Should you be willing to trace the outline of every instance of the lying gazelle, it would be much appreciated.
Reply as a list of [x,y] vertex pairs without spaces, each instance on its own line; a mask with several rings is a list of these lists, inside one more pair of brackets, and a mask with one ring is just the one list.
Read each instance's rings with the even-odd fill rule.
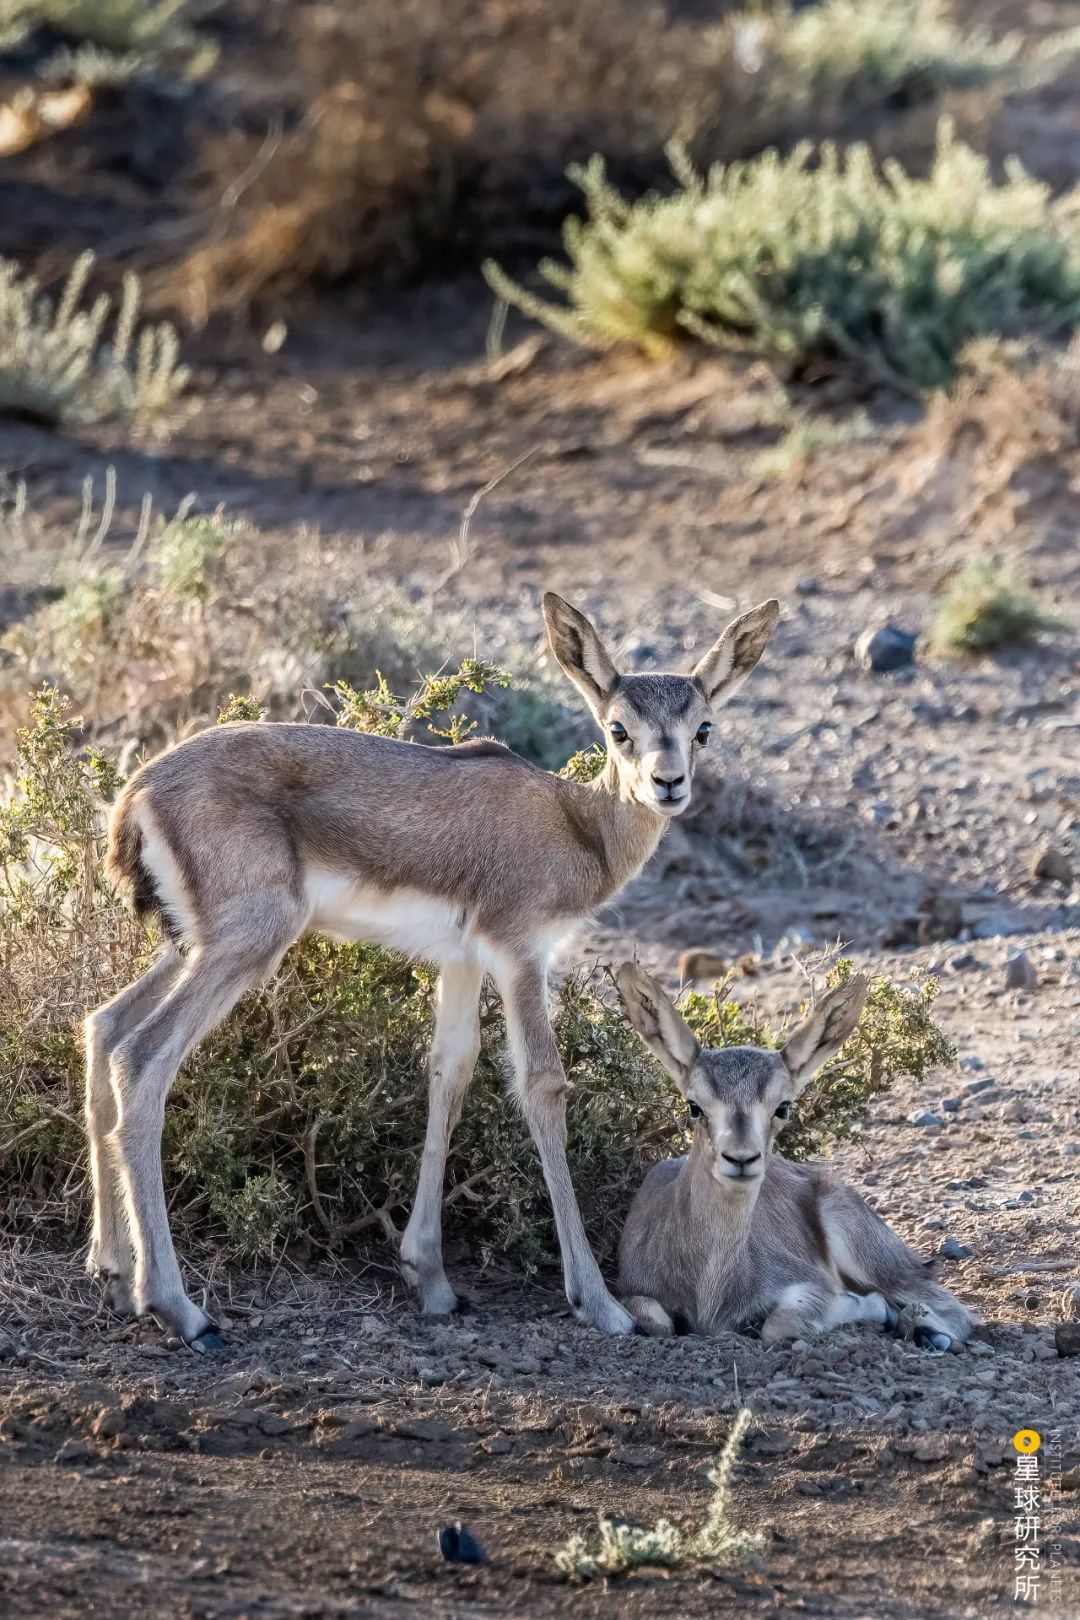
[[244,991],[275,971],[286,949],[309,929],[383,944],[438,963],[441,969],[430,1069],[429,1117],[415,1205],[401,1244],[401,1265],[426,1314],[448,1313],[457,1306],[442,1260],[441,1207],[447,1149],[479,1051],[479,992],[488,972],[503,998],[514,1062],[516,1094],[536,1142],[554,1209],[568,1298],[578,1319],[612,1333],[633,1332],[634,1320],[608,1293],[586,1238],[565,1159],[565,1077],[546,1008],[548,966],[560,936],[629,880],[654,852],[669,819],[685,810],[714,709],[755,668],[777,619],[778,603],[770,600],[735,620],[690,674],[619,675],[588,619],[552,593],[543,608],[554,657],[582,693],[609,740],[606,767],[590,786],[550,776],[493,741],[434,748],[321,725],[238,723],[208,729],[167,751],[137,772],[118,799],[109,828],[109,870],[142,913],[159,912],[171,942],[144,975],[87,1019],[87,1118],[96,1204],[88,1268],[107,1277],[116,1308],[149,1314],[198,1350],[218,1348],[216,1327],[185,1293],[169,1229],[162,1179],[161,1138],[165,1100],[184,1055],[220,1022]]
[[796,1339],[860,1320],[893,1327],[904,1317],[917,1341],[941,1351],[968,1338],[974,1321],[946,1289],[929,1279],[923,1264],[853,1190],[832,1177],[824,1166],[789,1162],[772,1151],[794,1100],[850,1035],[858,1022],[867,992],[867,979],[855,976],[826,995],[778,1052],[750,1047],[705,1050],[656,981],[636,966],[625,964],[616,977],[631,1022],[675,1082],[696,1122],[689,1155],[659,1164],[650,1171],[631,1206],[619,1249],[619,1290],[625,1304],[644,1331],[663,1335],[679,1327],[702,1335],[759,1324],[766,1344]]

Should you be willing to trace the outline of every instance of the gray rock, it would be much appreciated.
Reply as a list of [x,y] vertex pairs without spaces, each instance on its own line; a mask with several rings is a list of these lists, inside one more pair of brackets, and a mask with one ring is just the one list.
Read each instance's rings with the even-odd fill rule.
[[1032,877],[1037,881],[1049,881],[1058,883],[1067,890],[1071,889],[1073,881],[1073,870],[1070,861],[1060,849],[1053,845],[1048,845],[1037,853],[1032,864]]
[[924,1109],[916,1111],[908,1116],[908,1123],[922,1127],[942,1127],[945,1122],[941,1117],[929,1110]]
[[912,665],[914,661],[915,635],[907,632],[889,622],[883,626],[868,629],[859,636],[854,649],[856,660],[862,668],[877,673],[890,672]]
[[959,1097],[948,1097],[942,1099],[940,1105],[943,1111],[947,1113],[956,1113],[961,1109],[963,1099]]
[[1007,957],[1005,965],[1005,989],[1015,991],[1033,990],[1038,983],[1036,972],[1025,950],[1016,950]]
[[947,1238],[942,1242],[937,1251],[939,1257],[946,1260],[957,1261],[970,1257],[973,1252],[971,1248],[962,1244],[953,1238]]

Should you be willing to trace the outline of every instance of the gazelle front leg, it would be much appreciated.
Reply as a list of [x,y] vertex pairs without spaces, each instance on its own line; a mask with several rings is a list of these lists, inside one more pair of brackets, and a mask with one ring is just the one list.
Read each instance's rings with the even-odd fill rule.
[[497,977],[506,1015],[514,1065],[515,1093],[537,1147],[553,1209],[562,1256],[566,1294],[577,1319],[610,1334],[634,1333],[634,1320],[607,1291],[585,1232],[566,1161],[565,1075],[547,1010],[546,961],[521,959],[507,963]]
[[430,1056],[429,1108],[424,1149],[414,1206],[401,1243],[400,1258],[403,1275],[417,1294],[423,1315],[443,1315],[455,1311],[459,1302],[445,1274],[442,1253],[442,1204],[446,1161],[452,1132],[456,1126],[480,1050],[479,1000],[484,970],[474,964],[454,962],[443,966],[438,985],[435,1029]]

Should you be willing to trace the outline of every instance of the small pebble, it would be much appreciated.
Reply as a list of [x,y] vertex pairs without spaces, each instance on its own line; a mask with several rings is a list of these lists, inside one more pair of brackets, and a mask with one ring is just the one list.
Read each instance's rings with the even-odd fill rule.
[[890,623],[883,626],[868,629],[861,634],[856,642],[854,651],[856,660],[863,669],[878,673],[891,672],[910,665],[914,663],[915,636]]
[[1005,965],[1005,988],[1012,991],[1031,990],[1037,986],[1037,975],[1026,951],[1018,950],[1008,955]]
[[446,1562],[474,1565],[483,1565],[489,1562],[488,1556],[481,1545],[465,1525],[458,1522],[441,1529],[438,1536],[439,1551]]

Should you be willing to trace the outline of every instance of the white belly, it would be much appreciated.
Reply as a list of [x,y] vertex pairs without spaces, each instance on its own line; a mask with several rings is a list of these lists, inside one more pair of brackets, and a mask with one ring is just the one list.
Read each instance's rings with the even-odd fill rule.
[[305,886],[310,913],[309,927],[340,939],[378,944],[433,963],[482,959],[483,943],[473,930],[473,920],[466,908],[408,889],[387,893],[334,873],[316,872],[310,875]]

